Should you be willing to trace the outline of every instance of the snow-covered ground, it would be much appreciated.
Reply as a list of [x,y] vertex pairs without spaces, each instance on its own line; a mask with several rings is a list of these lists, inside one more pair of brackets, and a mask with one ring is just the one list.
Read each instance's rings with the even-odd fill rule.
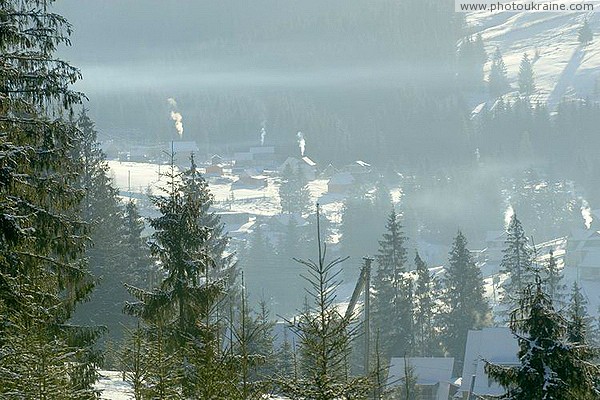
[[[482,35],[490,60],[497,46],[501,50],[512,86],[516,90],[518,86],[517,77],[522,56],[526,51],[534,63],[534,75],[537,91],[534,101],[547,102],[552,112],[563,96],[573,96],[584,98],[593,95],[596,82],[600,77],[600,14],[595,12],[583,13],[556,13],[526,12],[518,13],[506,12],[500,13],[478,12],[467,15],[467,23],[471,26],[474,33]],[[586,18],[589,22],[590,28],[595,34],[594,40],[586,46],[581,46],[578,41],[578,31]],[[591,0],[596,8],[600,10],[600,0]],[[491,61],[486,64],[486,77],[490,67]]]
[[[214,197],[216,207],[231,211],[248,213],[253,215],[268,216],[275,215],[280,212],[278,191],[279,183],[278,178],[270,174],[266,176],[267,185],[263,187],[236,187],[232,184],[239,178],[232,175],[226,175],[222,177],[208,177],[209,188]],[[149,191],[154,194],[162,193],[161,188],[167,186],[167,178],[163,175],[171,167],[163,165],[135,162],[123,162],[115,160],[109,160],[110,175],[118,189],[125,195],[130,194],[136,197],[145,195]],[[337,194],[327,194],[327,188],[328,179],[317,179],[309,182],[309,187],[312,203],[321,202],[323,212],[332,222],[340,222],[341,212],[344,196]]]
[[96,384],[96,388],[102,391],[100,399],[105,400],[127,400],[134,399],[131,389],[131,385],[128,383],[123,381],[123,376],[121,372],[117,371],[100,370],[100,379]]

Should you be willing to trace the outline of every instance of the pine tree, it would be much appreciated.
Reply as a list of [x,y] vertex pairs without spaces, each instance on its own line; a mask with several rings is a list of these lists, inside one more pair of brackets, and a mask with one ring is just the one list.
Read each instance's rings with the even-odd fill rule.
[[406,254],[405,244],[406,239],[402,232],[402,228],[397,213],[392,209],[386,225],[386,231],[379,242],[380,246],[376,259],[378,268],[372,284],[376,294],[373,301],[373,327],[381,332],[381,348],[384,356],[401,355],[411,348],[411,344],[413,340],[412,301],[412,279],[405,274]]
[[[364,397],[369,389],[366,379],[350,377],[348,362],[355,331],[351,324],[351,320],[340,313],[335,305],[339,271],[337,266],[346,259],[337,258],[326,263],[326,247],[321,244],[320,230],[317,226],[318,255],[317,262],[306,260],[296,260],[308,269],[307,281],[309,286],[310,303],[308,298],[305,309],[295,321],[287,321],[299,339],[299,352],[301,356],[301,366],[299,375],[292,378],[278,378],[278,384],[281,394],[293,398],[308,398],[316,400],[332,400]],[[317,208],[317,222],[319,217]]]
[[534,79],[533,66],[527,54],[528,53],[524,53],[520,64],[518,77],[519,87],[519,92],[526,97],[531,95],[536,91]]
[[578,31],[578,39],[579,43],[585,46],[586,45],[590,43],[593,39],[593,33],[589,25],[589,23],[588,19],[585,19],[584,22]]
[[509,312],[517,304],[518,298],[525,287],[532,282],[533,277],[532,256],[532,251],[528,245],[528,240],[525,235],[523,228],[515,213],[512,217],[507,230],[507,237],[505,241],[505,247],[500,265],[502,273],[509,274],[509,277],[502,286],[504,293],[501,302],[507,306]]
[[[92,279],[81,257],[85,245],[86,227],[77,215],[82,196],[76,185],[81,168],[81,161],[72,157],[71,149],[78,143],[81,133],[74,124],[61,118],[72,114],[74,106],[81,103],[83,95],[70,89],[70,85],[81,77],[78,70],[54,55],[59,47],[70,44],[71,27],[63,17],[50,11],[51,0],[6,0],[1,6],[2,32],[0,40],[0,171],[0,308],[3,322],[0,326],[0,346],[2,354],[10,355],[11,361],[3,360],[0,375],[0,397],[27,398],[56,398],[55,393],[67,399],[77,390],[87,391],[91,399],[96,363],[85,356],[96,334],[79,335],[74,327],[65,326],[78,303],[89,294],[93,287]],[[55,392],[31,394],[37,385],[27,380],[36,376],[42,381],[52,380]],[[78,362],[83,368],[69,369],[69,362]],[[32,374],[21,369],[30,367],[38,369]]]
[[416,329],[415,336],[415,354],[425,357],[437,355],[439,351],[439,344],[437,338],[436,327],[434,322],[436,314],[436,299],[434,294],[438,291],[436,278],[430,272],[426,264],[416,251],[415,258],[415,265],[418,276],[415,285],[415,325]]
[[480,270],[476,265],[467,247],[467,241],[464,235],[459,231],[454,241],[450,254],[448,267],[446,267],[443,281],[444,287],[442,298],[445,310],[441,317],[443,329],[442,338],[445,349],[457,361],[457,367],[461,367],[468,331],[472,329],[479,329],[489,324],[490,320],[490,308],[484,297],[483,281]]
[[521,365],[513,366],[496,365],[488,363],[485,368],[489,376],[497,381],[507,390],[501,398],[514,400],[545,399],[596,399],[600,394],[597,387],[598,366],[588,362],[593,353],[588,346],[566,340],[567,330],[567,321],[554,310],[552,300],[543,290],[541,279],[537,275],[536,282],[525,289],[518,308],[511,313],[510,328],[517,338],[519,346],[518,356]]
[[507,76],[507,71],[506,66],[503,60],[502,55],[499,48],[497,47],[493,57],[488,79],[488,85],[490,94],[493,98],[500,96],[506,92],[510,87]]

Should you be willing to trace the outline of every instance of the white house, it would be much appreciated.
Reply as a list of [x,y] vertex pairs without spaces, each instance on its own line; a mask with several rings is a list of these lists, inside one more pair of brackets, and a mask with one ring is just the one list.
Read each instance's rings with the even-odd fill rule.
[[517,356],[518,348],[517,340],[508,327],[493,327],[480,330],[469,330],[466,344],[462,376],[462,382],[459,391],[464,399],[472,391],[475,395],[484,396],[492,396],[504,394],[504,389],[489,377],[485,372],[485,361],[501,365],[518,365],[519,361]]

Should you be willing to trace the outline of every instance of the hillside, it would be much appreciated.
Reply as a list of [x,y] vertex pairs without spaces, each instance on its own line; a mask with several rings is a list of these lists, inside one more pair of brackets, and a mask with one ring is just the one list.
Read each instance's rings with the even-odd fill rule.
[[[600,40],[597,36],[600,29],[600,17],[596,12],[584,13],[506,13],[491,14],[484,11],[467,15],[467,22],[474,32],[482,34],[488,55],[492,54],[498,46],[503,55],[513,89],[517,87],[517,77],[522,54],[527,53],[533,59],[535,80],[538,91],[534,99],[548,104],[550,110],[554,110],[557,104],[563,97],[592,98],[598,97],[598,81],[600,77]],[[597,37],[587,46],[580,45],[578,41],[578,31],[586,18],[592,30]],[[600,2],[594,0],[595,7],[600,7]],[[490,66],[489,60],[486,66],[486,74]]]

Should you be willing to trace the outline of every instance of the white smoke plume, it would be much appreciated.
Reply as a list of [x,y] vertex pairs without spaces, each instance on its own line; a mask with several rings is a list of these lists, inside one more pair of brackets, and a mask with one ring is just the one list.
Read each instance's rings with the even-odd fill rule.
[[266,135],[266,121],[263,121],[261,125],[260,142],[261,146],[264,146],[264,143]]
[[507,229],[514,215],[514,210],[511,204],[509,204],[504,214],[504,221],[505,229]]
[[183,118],[181,114],[175,110],[177,107],[177,103],[175,99],[173,98],[168,98],[167,101],[169,105],[170,105],[172,109],[170,113],[171,118],[175,123],[175,128],[180,137],[184,136],[183,135]]
[[591,209],[588,202],[584,199],[582,199],[581,214],[584,220],[584,223],[586,227],[586,229],[590,229],[593,221],[593,217],[592,214]]
[[305,152],[305,148],[306,142],[304,136],[304,135],[300,130],[297,134],[298,144],[300,148],[301,154],[301,156],[304,156]]

